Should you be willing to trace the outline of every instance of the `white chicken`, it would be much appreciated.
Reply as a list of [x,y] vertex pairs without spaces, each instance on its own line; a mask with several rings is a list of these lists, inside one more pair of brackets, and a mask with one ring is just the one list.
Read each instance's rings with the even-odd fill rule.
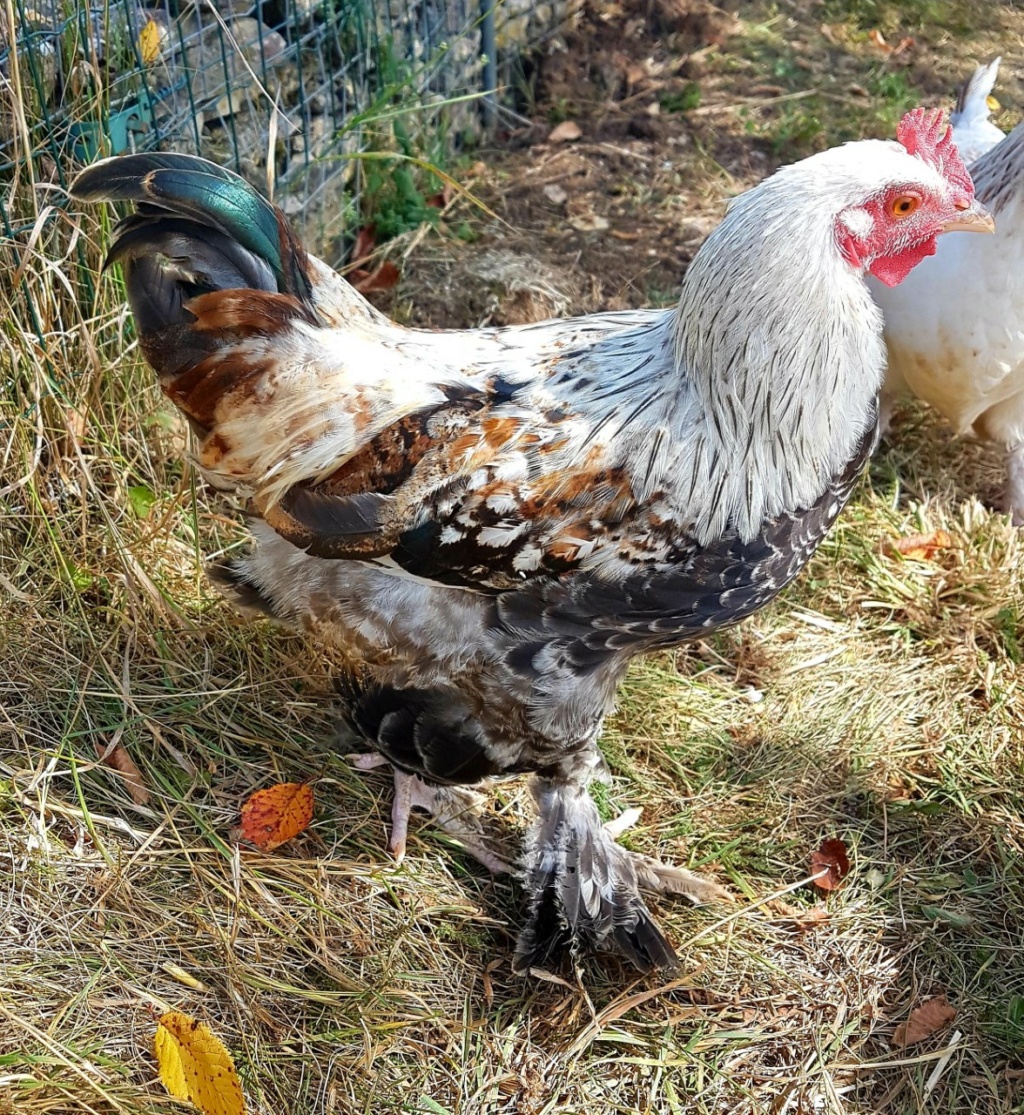
[[977,69],[961,95],[953,138],[971,151],[988,148],[970,167],[979,199],[989,208],[997,223],[994,237],[947,236],[939,240],[934,258],[925,260],[898,287],[888,287],[868,277],[872,293],[884,314],[888,367],[882,398],[883,427],[896,396],[911,392],[943,414],[959,432],[1004,444],[1008,452],[1005,507],[1017,525],[1024,525],[1024,268],[1024,123],[1006,137],[989,121],[987,99],[999,60]]

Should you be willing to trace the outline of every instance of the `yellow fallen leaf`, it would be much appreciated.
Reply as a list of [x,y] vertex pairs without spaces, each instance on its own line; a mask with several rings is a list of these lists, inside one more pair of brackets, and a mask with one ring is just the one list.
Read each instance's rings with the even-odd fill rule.
[[264,850],[273,850],[304,830],[312,818],[314,806],[313,792],[309,785],[302,783],[279,783],[251,795],[241,810],[241,831],[244,838]]
[[245,1115],[246,1104],[231,1056],[220,1040],[201,1022],[181,1012],[170,1011],[160,1017],[154,1041],[154,1047],[161,1080],[173,1097],[193,1103],[204,1115]]
[[156,62],[160,56],[161,35],[159,26],[153,19],[149,19],[139,32],[138,45],[143,64],[150,65]]

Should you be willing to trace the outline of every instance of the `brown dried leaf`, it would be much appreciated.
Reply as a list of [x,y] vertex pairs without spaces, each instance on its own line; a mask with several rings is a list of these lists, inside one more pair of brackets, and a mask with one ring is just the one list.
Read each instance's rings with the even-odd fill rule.
[[384,261],[372,271],[360,268],[349,273],[348,278],[352,286],[361,293],[385,292],[393,288],[397,283],[400,277],[400,272],[397,266],[389,261]]
[[627,84],[632,87],[637,85],[647,77],[647,71],[644,66],[636,64],[627,64],[625,72],[625,76]]
[[821,890],[827,892],[834,890],[848,873],[850,866],[845,843],[841,839],[833,838],[824,841],[811,857],[810,873],[815,876],[813,880],[814,885]]
[[193,1103],[203,1115],[245,1115],[246,1104],[231,1056],[223,1044],[204,1024],[181,1012],[170,1011],[160,1017],[154,1040],[154,1049],[159,1068],[160,1079],[173,1097]]
[[887,53],[889,53],[891,49],[888,45],[882,33],[878,28],[874,28],[869,33],[868,37],[873,45]]
[[926,1001],[912,1011],[908,1019],[897,1027],[893,1035],[892,1045],[902,1048],[917,1043],[949,1025],[956,1017],[958,1011],[949,1004],[944,993]]
[[253,793],[243,806],[241,816],[241,832],[243,837],[263,850],[273,850],[303,831],[313,817],[314,797],[310,786],[303,783],[281,783]]
[[791,927],[799,932],[807,932],[828,922],[832,916],[823,905],[816,905],[805,908],[799,907],[779,900],[770,904],[770,908],[777,912]]
[[445,183],[441,191],[425,198],[425,205],[429,207],[443,209],[450,203],[455,194],[453,186],[449,183]]
[[352,263],[357,263],[367,260],[372,254],[376,247],[375,230],[370,226],[364,226],[358,230],[350,258]]
[[892,548],[894,552],[901,554],[904,558],[914,560],[932,560],[938,550],[951,548],[953,540],[950,534],[944,530],[937,530],[926,534],[915,534],[899,539],[892,543]]
[[117,742],[107,745],[97,742],[95,746],[99,760],[121,775],[130,796],[135,804],[142,806],[149,804],[151,797],[140,770],[123,746]]
[[582,131],[579,125],[573,121],[569,120],[565,120],[555,126],[549,134],[547,142],[556,143],[573,142],[579,140],[582,136]]

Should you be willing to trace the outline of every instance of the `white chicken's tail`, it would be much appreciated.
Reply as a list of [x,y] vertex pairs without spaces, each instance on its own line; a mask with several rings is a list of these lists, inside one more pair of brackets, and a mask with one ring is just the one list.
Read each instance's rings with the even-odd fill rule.
[[966,123],[979,119],[987,119],[991,113],[987,101],[993,90],[1001,62],[1001,57],[997,57],[986,65],[978,66],[970,77],[960,88],[955,110],[951,114],[951,121],[955,127],[962,121]]
[[970,164],[1004,138],[1004,133],[990,121],[991,107],[989,102],[998,74],[1001,58],[997,57],[986,65],[978,66],[959,91],[956,107],[950,116],[954,141],[966,164]]

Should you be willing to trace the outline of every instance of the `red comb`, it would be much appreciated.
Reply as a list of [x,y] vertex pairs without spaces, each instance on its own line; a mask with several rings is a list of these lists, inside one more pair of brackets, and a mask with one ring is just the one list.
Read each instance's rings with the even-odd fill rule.
[[942,109],[931,109],[918,108],[904,115],[897,128],[897,139],[911,155],[915,155],[934,167],[952,184],[964,190],[973,198],[974,189],[972,180],[952,139],[952,127],[946,123]]

